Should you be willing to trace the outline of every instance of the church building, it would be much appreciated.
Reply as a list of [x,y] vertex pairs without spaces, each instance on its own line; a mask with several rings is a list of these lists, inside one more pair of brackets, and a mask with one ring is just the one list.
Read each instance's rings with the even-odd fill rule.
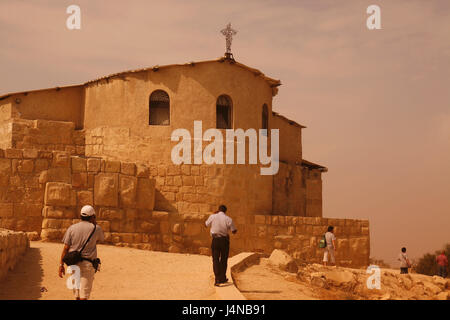
[[[239,232],[233,237],[232,254],[252,251],[269,254],[275,249],[284,249],[300,262],[320,262],[324,252],[317,244],[329,225],[335,226],[338,247],[337,260],[340,265],[359,266],[368,264],[370,251],[369,222],[363,220],[322,218],[322,174],[328,169],[302,158],[302,125],[277,113],[273,105],[273,98],[278,92],[281,82],[235,60],[230,50],[229,31],[227,27],[227,52],[220,59],[152,67],[115,73],[77,85],[13,93],[0,94],[0,228],[23,231],[33,240],[60,241],[67,228],[78,220],[81,207],[87,204],[94,205],[98,223],[105,232],[106,243],[143,249],[201,254],[210,254],[210,239],[204,224],[207,217],[224,203]],[[264,135],[268,145],[265,151],[273,154],[272,147],[278,142],[278,168],[273,175],[260,174],[268,163],[251,161],[250,138],[236,139],[235,156],[244,144],[246,162],[195,162],[174,163],[172,151],[180,143],[172,138],[178,128],[189,133],[193,154],[197,145],[202,153],[213,143],[205,137],[207,130],[221,133],[254,131]],[[197,123],[201,123],[201,137],[195,134]],[[278,131],[278,141],[271,135]],[[228,149],[228,139],[222,142]]]
[[[223,202],[237,215],[263,214],[322,217],[322,184],[321,175],[327,168],[303,159],[301,138],[303,126],[273,111],[272,100],[277,93],[281,82],[226,56],[215,60],[160,66],[122,72],[89,81],[80,85],[0,95],[1,134],[0,147],[4,149],[10,148],[58,151],[68,151],[72,154],[105,159],[143,163],[157,171],[155,209],[182,213],[195,212],[210,212]],[[228,129],[279,129],[279,172],[272,176],[260,175],[259,164],[244,164],[180,165],[178,169],[172,169],[171,151],[176,143],[171,141],[171,134],[175,129],[184,128],[191,131],[192,138],[194,121],[202,121],[203,132],[209,128]],[[62,135],[57,133],[57,126],[73,129]],[[75,136],[84,141],[73,142]],[[42,127],[43,120],[51,122]]]

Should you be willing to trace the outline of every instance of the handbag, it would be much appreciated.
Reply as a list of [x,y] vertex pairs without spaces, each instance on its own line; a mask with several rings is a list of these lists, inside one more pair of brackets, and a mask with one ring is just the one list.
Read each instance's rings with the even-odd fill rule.
[[67,266],[74,265],[75,265],[82,261],[83,259],[81,255],[82,252],[94,233],[96,229],[96,225],[94,225],[94,229],[93,230],[86,241],[81,249],[82,250],[69,252],[64,256],[63,261]]

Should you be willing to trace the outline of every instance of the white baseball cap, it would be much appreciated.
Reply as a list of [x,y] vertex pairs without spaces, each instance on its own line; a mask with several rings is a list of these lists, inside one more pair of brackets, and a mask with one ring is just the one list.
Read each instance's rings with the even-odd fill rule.
[[93,207],[89,205],[86,205],[82,207],[81,212],[81,216],[86,217],[94,216],[95,215],[95,211]]

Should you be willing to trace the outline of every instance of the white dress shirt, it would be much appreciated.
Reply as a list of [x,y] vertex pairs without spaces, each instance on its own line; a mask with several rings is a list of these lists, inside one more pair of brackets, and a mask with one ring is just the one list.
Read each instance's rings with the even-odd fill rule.
[[209,216],[206,222],[206,227],[211,227],[210,230],[211,235],[224,236],[228,236],[228,230],[231,230],[233,232],[237,230],[234,224],[232,219],[223,212],[221,210],[220,212],[213,214]]

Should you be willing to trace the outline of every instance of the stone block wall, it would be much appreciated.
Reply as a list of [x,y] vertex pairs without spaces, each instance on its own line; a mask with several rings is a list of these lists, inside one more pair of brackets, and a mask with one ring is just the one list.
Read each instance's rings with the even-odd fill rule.
[[314,217],[271,216],[259,215],[254,215],[254,223],[244,226],[244,232],[252,235],[243,242],[236,244],[238,251],[244,251],[243,244],[249,251],[258,251],[266,253],[270,253],[275,249],[282,249],[286,251],[291,255],[299,262],[318,263],[322,262],[324,249],[318,248],[318,242],[326,231],[328,226],[334,226],[337,239],[337,253],[336,257],[338,265],[356,267],[368,265],[370,252],[369,221],[365,220],[343,219],[338,219]]
[[29,241],[27,235],[23,232],[16,232],[4,229],[0,229],[0,281],[5,277],[9,270],[12,270],[21,257],[26,251],[29,247]]
[[131,163],[105,160],[96,158],[85,158],[63,155],[55,155],[53,160],[57,170],[62,171],[58,176],[48,172],[42,172],[41,182],[45,184],[44,198],[42,216],[43,216],[41,237],[45,240],[61,240],[64,233],[70,225],[79,221],[79,214],[82,206],[89,204],[94,206],[96,210],[98,223],[104,231],[108,242],[126,242],[133,243],[158,232],[159,228],[159,219],[155,219],[156,214],[152,214],[155,201],[155,180],[149,177],[148,167]]
[[35,231],[39,233],[41,228],[44,188],[40,180],[40,176],[43,171],[50,170],[54,170],[51,166],[52,162],[53,153],[46,151],[12,149],[0,150],[0,228],[30,232]]
[[[273,180],[272,176],[260,176],[260,166],[245,164],[236,165],[214,164],[188,165],[190,164],[174,165],[171,159],[171,150],[178,142],[170,141],[170,131],[168,132],[169,136],[158,136],[140,137],[132,133],[129,128],[121,127],[86,129],[86,155],[106,158],[111,160],[130,161],[136,161],[144,163],[149,167],[151,177],[156,180],[156,201],[155,208],[160,211],[177,212],[181,214],[204,213],[216,210],[219,205],[224,203],[232,210],[238,214],[244,216],[259,213],[268,214],[272,212],[272,196]],[[210,142],[203,142],[204,149]]]
[[279,173],[273,177],[273,214],[280,214],[296,216],[306,216],[306,203],[305,201],[306,187],[303,180],[302,169],[300,165],[291,164],[283,162],[280,162]]
[[40,151],[32,149],[0,149],[0,226],[7,229],[41,233],[41,228],[50,229],[56,223],[62,225],[63,221],[57,222],[50,220],[54,218],[76,219],[82,206],[86,204],[96,205],[102,213],[107,209],[115,209],[125,211],[130,211],[129,216],[133,216],[132,211],[152,211],[154,207],[155,189],[154,191],[155,180],[149,178],[149,169],[145,166],[137,164],[115,161],[106,161],[101,159],[72,156],[67,152],[60,152]]
[[[218,182],[228,170],[239,170],[234,166],[222,168],[218,166],[186,166],[164,165],[150,167],[129,162],[72,156],[67,152],[53,152],[28,149],[0,149],[0,227],[16,230],[39,233],[44,240],[61,241],[63,234],[71,224],[78,222],[80,209],[83,205],[90,204],[96,209],[98,223],[105,232],[107,243],[138,248],[165,251],[210,254],[210,235],[204,224],[209,214],[215,210],[218,203],[222,201],[223,187],[229,188],[230,201],[240,205],[239,193],[232,193],[233,184],[244,181],[244,187],[251,190],[257,187],[247,185],[238,172],[228,172],[236,181],[230,184]],[[257,251],[269,254],[274,248],[285,249],[299,261],[321,262],[323,251],[316,246],[328,225],[335,225],[338,239],[338,260],[341,265],[357,266],[367,264],[369,256],[369,228],[368,221],[311,217],[241,214],[232,203],[229,207],[229,214],[234,220],[239,232],[232,236],[231,254],[247,251]],[[179,199],[174,210],[166,202],[167,208],[161,208],[165,204],[160,201],[158,209],[158,199],[161,195],[165,198]],[[156,190],[156,184],[161,191]]]
[[284,162],[280,162],[279,173],[273,177],[273,196],[272,200],[273,206],[273,215],[317,217],[322,217],[322,182],[320,170],[307,168],[298,164],[293,164]]
[[27,149],[31,149],[53,151],[65,151],[72,155],[85,155],[85,139],[83,130],[75,130],[75,124],[71,122],[44,120],[36,120],[14,119],[15,118],[2,122],[0,126],[0,132],[4,138],[0,142],[0,147],[4,148]]
[[322,174],[320,170],[303,167],[302,169],[303,189],[305,193],[304,197],[306,202],[305,212],[305,216],[310,217],[322,217],[322,179]]

